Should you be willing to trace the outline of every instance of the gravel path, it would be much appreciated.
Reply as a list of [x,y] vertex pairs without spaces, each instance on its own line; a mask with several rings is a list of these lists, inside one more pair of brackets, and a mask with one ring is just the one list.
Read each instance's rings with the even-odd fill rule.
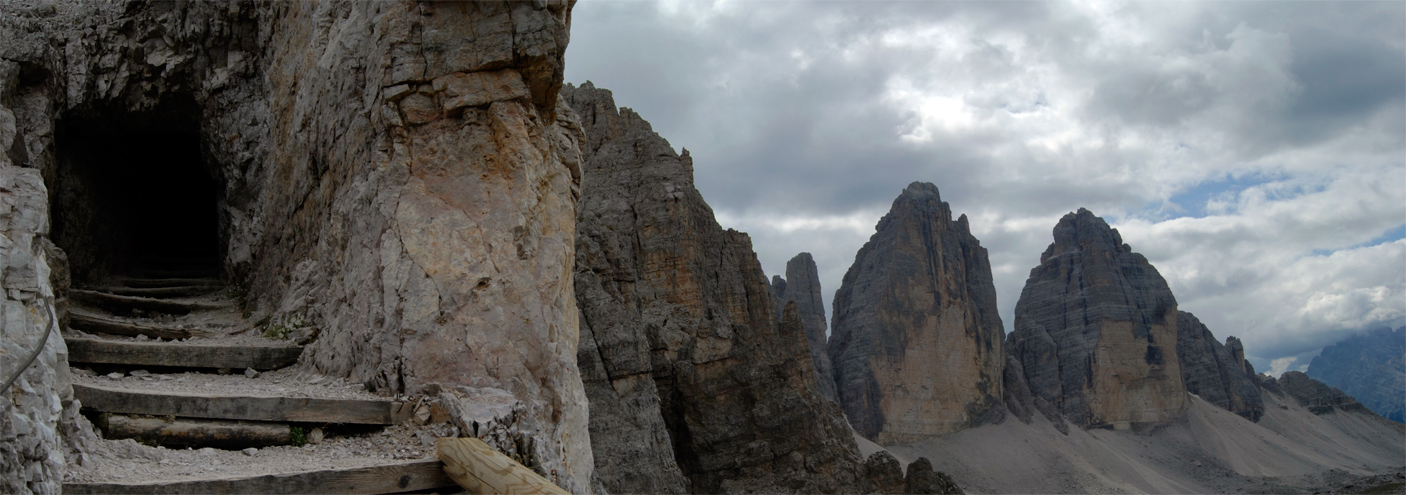
[[289,368],[260,373],[252,379],[241,370],[227,375],[191,372],[168,374],[154,374],[138,369],[126,374],[115,372],[104,375],[98,375],[88,370],[75,368],[73,372],[73,383],[99,386],[107,388],[118,388],[139,392],[233,396],[274,397],[361,400],[385,400],[389,399],[367,392],[364,385]]
[[301,446],[280,446],[230,451],[211,448],[195,449],[172,449],[142,445],[130,439],[101,441],[69,466],[64,482],[124,482],[133,483],[159,479],[172,482],[364,467],[402,461],[435,459],[437,438],[458,436],[457,429],[447,424],[433,424],[424,426],[391,426],[380,432],[346,437],[329,437],[316,444]]

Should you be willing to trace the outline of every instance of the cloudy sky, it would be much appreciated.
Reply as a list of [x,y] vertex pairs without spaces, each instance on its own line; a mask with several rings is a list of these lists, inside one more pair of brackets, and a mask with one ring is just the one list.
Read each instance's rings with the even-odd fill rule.
[[654,3],[582,0],[575,8],[565,78],[613,90],[617,104],[635,109],[678,149],[688,148],[694,158],[697,184],[724,226],[748,232],[767,274],[784,274],[785,261],[802,250],[815,254],[825,292],[831,295],[875,225],[907,182],[933,181],[956,214],[967,213],[973,232],[990,253],[1002,318],[1011,330],[1015,302],[1060,216],[1083,206],[1104,217],[1167,278],[1183,310],[1195,313],[1219,337],[1239,335],[1258,370],[1304,367],[1320,348],[1362,328],[1406,323],[1406,2],[864,2],[699,1]]

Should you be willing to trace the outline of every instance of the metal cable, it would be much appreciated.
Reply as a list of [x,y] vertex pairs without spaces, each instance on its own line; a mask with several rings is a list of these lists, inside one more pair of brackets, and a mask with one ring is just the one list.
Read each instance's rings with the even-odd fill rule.
[[49,321],[43,336],[38,345],[25,361],[25,364],[15,371],[13,375],[7,379],[4,386],[0,391],[8,392],[10,388],[18,378],[37,358],[47,343],[47,340],[52,332],[57,315],[52,312],[53,300],[46,298],[45,301],[49,303],[50,313]]

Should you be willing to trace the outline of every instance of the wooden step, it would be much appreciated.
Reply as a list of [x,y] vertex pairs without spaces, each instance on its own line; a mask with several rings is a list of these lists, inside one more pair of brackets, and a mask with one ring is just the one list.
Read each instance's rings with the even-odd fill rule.
[[251,368],[262,371],[281,368],[296,362],[302,351],[301,347],[294,346],[198,345],[151,342],[126,342],[74,337],[65,337],[70,362],[87,363],[200,368],[225,368],[240,369]]
[[530,494],[570,495],[570,493],[504,454],[497,451],[478,438],[439,438],[437,451],[439,459],[444,462],[446,474],[471,493]]
[[188,447],[212,447],[235,450],[252,447],[262,447],[292,444],[291,425],[283,423],[133,416],[104,413],[97,418],[96,424],[104,433],[103,438],[110,439],[132,438],[144,444],[177,448]]
[[226,284],[219,279],[206,277],[196,278],[157,278],[130,277],[118,279],[118,282],[127,287],[136,288],[150,288],[184,286],[221,286]]
[[195,418],[258,421],[390,425],[409,420],[414,405],[388,400],[356,400],[216,395],[184,395],[75,383],[72,386],[75,398],[81,401],[84,408],[102,412]]
[[145,297],[121,295],[80,289],[71,289],[68,294],[71,299],[100,307],[107,310],[119,313],[134,309],[140,309],[178,315],[184,315],[196,310],[224,309],[233,306],[233,301],[215,302],[193,301],[177,301]]
[[98,287],[92,287],[88,290],[127,296],[134,296],[154,298],[171,297],[187,297],[204,295],[226,288],[222,285],[191,285],[183,286],[139,288],[110,286]]
[[456,486],[445,473],[439,460],[390,463],[368,467],[295,473],[259,475],[200,480],[166,482],[157,480],[143,483],[65,483],[62,488],[65,494],[176,494],[199,493],[242,494],[360,493],[389,493],[424,490]]
[[113,335],[132,336],[144,335],[148,337],[175,340],[211,335],[207,331],[196,329],[147,325],[115,319],[84,311],[77,308],[70,308],[69,314],[70,320],[69,327],[93,333],[100,333]]
[[137,270],[133,274],[145,277],[160,278],[195,278],[214,277],[219,275],[219,269],[216,267],[192,267],[188,268],[174,267],[166,267],[158,268],[153,267]]

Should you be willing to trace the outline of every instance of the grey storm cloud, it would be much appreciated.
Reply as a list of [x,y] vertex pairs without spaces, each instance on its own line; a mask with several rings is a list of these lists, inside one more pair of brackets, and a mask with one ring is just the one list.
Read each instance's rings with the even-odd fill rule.
[[765,270],[777,274],[797,251],[814,253],[826,293],[833,293],[857,251],[903,186],[914,180],[934,182],[955,212],[968,214],[975,234],[990,253],[1003,319],[1009,328],[1016,299],[1060,215],[1084,206],[1105,217],[1167,277],[1183,308],[1195,312],[1218,336],[1239,335],[1257,364],[1299,356],[1365,326],[1406,324],[1406,240],[1401,240],[1406,211],[1406,7],[1401,2],[620,2],[583,0],[574,7],[566,80],[612,89],[618,104],[634,108],[676,147],[692,151],[698,187],[725,225],[750,233]]

